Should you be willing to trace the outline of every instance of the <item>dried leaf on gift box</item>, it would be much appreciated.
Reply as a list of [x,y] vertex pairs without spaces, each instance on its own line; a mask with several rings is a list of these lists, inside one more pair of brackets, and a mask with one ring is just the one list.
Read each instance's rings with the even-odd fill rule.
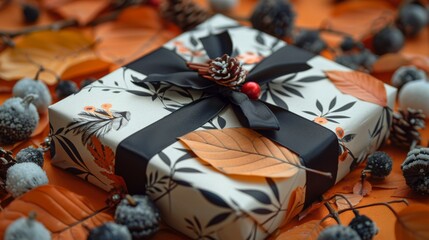
[[[338,210],[341,210],[356,206],[357,205],[358,205],[363,198],[363,196],[358,194],[342,194],[343,197],[336,196],[338,197],[335,198],[335,202],[338,208]],[[350,204],[343,198],[345,198],[349,201],[352,206],[348,205]]]
[[117,64],[125,64],[155,49],[180,33],[179,29],[173,25],[164,23],[158,12],[154,8],[142,6],[125,9],[118,17],[115,21],[104,23],[95,27],[95,38],[99,41],[95,48],[101,58],[109,62],[114,62]]
[[113,221],[113,217],[101,210],[94,210],[89,203],[89,201],[82,196],[76,194],[62,187],[51,185],[45,185],[34,189],[16,199],[0,213],[0,239],[3,239],[3,235],[7,226],[17,219],[23,217],[27,217],[33,210],[37,215],[37,221],[41,222],[52,234],[52,239],[71,240],[86,239],[88,232],[84,225],[90,228],[98,226],[105,222]]
[[61,4],[56,5],[52,10],[59,14],[65,19],[75,19],[81,25],[85,25],[89,23],[93,20],[104,10],[112,3],[108,0],[99,0],[95,1],[91,0],[75,0],[73,1],[68,1]]
[[353,194],[355,194],[363,196],[369,195],[372,190],[372,186],[371,183],[366,180],[362,181],[359,181],[354,185],[353,190]]
[[122,177],[114,174],[115,160],[115,155],[112,149],[108,145],[103,145],[96,136],[91,137],[91,141],[87,144],[87,148],[94,158],[94,162],[102,169],[100,172],[102,174],[112,181],[111,185],[114,187],[122,187],[126,190],[126,185]]
[[[183,143],[202,160],[210,164],[218,170],[226,174],[230,174],[269,177],[277,177],[288,178],[294,176],[300,168],[306,168],[301,166],[300,159],[296,154],[264,137],[255,131],[245,128],[231,128],[227,129],[216,130],[194,131],[178,139]],[[305,169],[308,171],[312,169]]]
[[326,71],[325,73],[328,77],[342,93],[351,95],[361,100],[377,104],[383,107],[387,106],[387,99],[386,90],[383,83],[379,80],[365,73],[360,72],[356,71]]
[[[53,71],[59,76],[70,67],[76,64],[90,60],[93,60],[98,58],[92,48],[93,44],[95,43],[93,38],[89,37],[82,32],[77,30],[62,30],[60,31],[42,31],[29,34],[22,37],[16,41],[16,46],[5,50],[0,53],[0,77],[6,80],[14,80],[25,77],[30,77],[35,75],[41,65],[46,69]],[[39,77],[48,84],[56,84],[56,78],[52,73],[44,72]]]
[[395,225],[395,231],[396,239],[418,240],[429,239],[429,217],[428,219],[429,212],[429,207],[425,205],[419,204],[414,204],[407,207],[400,211],[397,215],[397,219]]
[[332,29],[352,35],[356,39],[361,39],[379,30],[389,23],[394,17],[394,9],[389,3],[382,1],[360,0],[362,1],[346,1],[335,5],[332,10],[329,19],[324,22],[324,28]]
[[314,203],[309,207],[305,209],[300,213],[299,213],[298,217],[298,221],[300,221],[310,214],[311,213],[319,209],[324,206],[324,203],[325,201],[321,202],[318,202]]

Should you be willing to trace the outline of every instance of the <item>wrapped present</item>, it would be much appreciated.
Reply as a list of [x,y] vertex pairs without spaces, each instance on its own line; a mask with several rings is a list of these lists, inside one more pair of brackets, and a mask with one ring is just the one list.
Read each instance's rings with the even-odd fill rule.
[[225,239],[263,239],[287,222],[360,163],[384,141],[388,134],[396,90],[363,73],[354,72],[331,61],[299,49],[258,31],[241,26],[236,22],[221,15],[217,15],[190,32],[186,32],[155,51],[113,72],[71,96],[51,106],[49,112],[52,143],[52,163],[106,190],[124,185],[131,194],[147,193],[161,209],[164,222],[192,238]]

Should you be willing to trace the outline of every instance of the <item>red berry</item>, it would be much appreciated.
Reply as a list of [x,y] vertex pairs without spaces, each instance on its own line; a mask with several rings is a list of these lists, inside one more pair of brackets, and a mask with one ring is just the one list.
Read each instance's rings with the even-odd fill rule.
[[256,100],[259,98],[261,91],[260,85],[258,83],[254,82],[245,82],[241,88],[241,92],[245,94],[251,99]]

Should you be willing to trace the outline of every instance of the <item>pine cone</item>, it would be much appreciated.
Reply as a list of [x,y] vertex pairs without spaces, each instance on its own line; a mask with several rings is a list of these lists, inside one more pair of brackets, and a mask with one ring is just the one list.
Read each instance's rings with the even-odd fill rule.
[[418,130],[425,127],[425,116],[421,110],[415,110],[408,107],[407,111],[399,110],[400,111],[393,114],[393,119],[391,131],[390,138],[393,144],[400,146],[409,147],[415,142],[415,144],[420,144],[421,140],[421,136]]
[[166,19],[173,22],[179,26],[183,31],[189,30],[208,19],[211,15],[205,10],[196,4],[191,0],[167,0],[162,3],[160,7],[161,15]]
[[221,57],[217,57],[216,59],[209,60],[207,64],[188,63],[188,67],[194,70],[197,70],[200,75],[205,78],[227,87],[233,88],[243,83],[247,74],[246,70],[242,68],[242,64],[237,59],[226,54]]
[[295,14],[292,8],[291,4],[283,0],[261,0],[259,4],[255,9],[252,15],[250,20],[254,28],[280,38],[290,36],[294,27]]
[[415,148],[408,153],[406,158],[402,164],[401,167],[406,183],[411,189],[420,194],[425,195],[429,195],[429,148]]

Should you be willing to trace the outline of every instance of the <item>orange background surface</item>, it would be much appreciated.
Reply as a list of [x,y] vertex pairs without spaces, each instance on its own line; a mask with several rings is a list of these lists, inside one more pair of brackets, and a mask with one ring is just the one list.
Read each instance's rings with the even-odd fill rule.
[[[84,181],[60,169],[53,167],[50,163],[47,153],[44,167],[51,183],[65,187],[74,192],[88,197],[93,205],[97,208],[101,208],[104,204],[107,193]],[[316,28],[325,20],[329,18],[330,13],[332,6],[332,2],[328,0],[297,0],[293,2],[297,13],[296,26]],[[395,220],[394,215],[385,207],[381,206],[379,207],[373,207],[360,210],[361,213],[367,215],[375,221],[380,230],[375,239],[394,239],[394,226]],[[429,56],[429,29],[427,26],[420,35],[413,39],[408,39],[403,50],[404,53],[410,53],[421,54]],[[402,174],[400,169],[400,165],[405,158],[408,149],[401,149],[388,145],[384,145],[380,150],[385,151],[394,159],[394,169],[392,174],[388,177],[388,181],[394,182],[402,179]],[[398,189],[373,189],[373,191],[361,201],[360,205],[402,199],[391,196]],[[329,212],[323,207],[313,212],[300,221],[296,219],[282,228],[271,238],[276,239],[279,234],[293,227],[314,219],[321,219]],[[330,192],[343,192],[359,180],[360,172],[364,166],[361,166],[348,175],[345,179],[331,189]],[[248,0],[242,0],[237,8],[229,14],[238,17],[247,16],[251,12],[256,1]],[[169,229],[163,228],[153,239],[187,239],[184,236]],[[48,135],[48,129],[44,129],[42,134],[22,144],[19,148],[36,143],[42,142],[44,137]],[[409,204],[418,203],[429,204],[429,198],[408,198]],[[348,224],[353,217],[352,212],[345,213],[340,216],[343,224]],[[427,128],[423,133],[423,145],[428,146],[429,131]],[[11,93],[2,93],[0,88],[0,103],[9,97]],[[393,208],[398,211],[404,208],[405,204],[392,204]],[[0,82],[0,87],[13,84],[13,83]],[[387,82],[389,79],[381,79]]]

